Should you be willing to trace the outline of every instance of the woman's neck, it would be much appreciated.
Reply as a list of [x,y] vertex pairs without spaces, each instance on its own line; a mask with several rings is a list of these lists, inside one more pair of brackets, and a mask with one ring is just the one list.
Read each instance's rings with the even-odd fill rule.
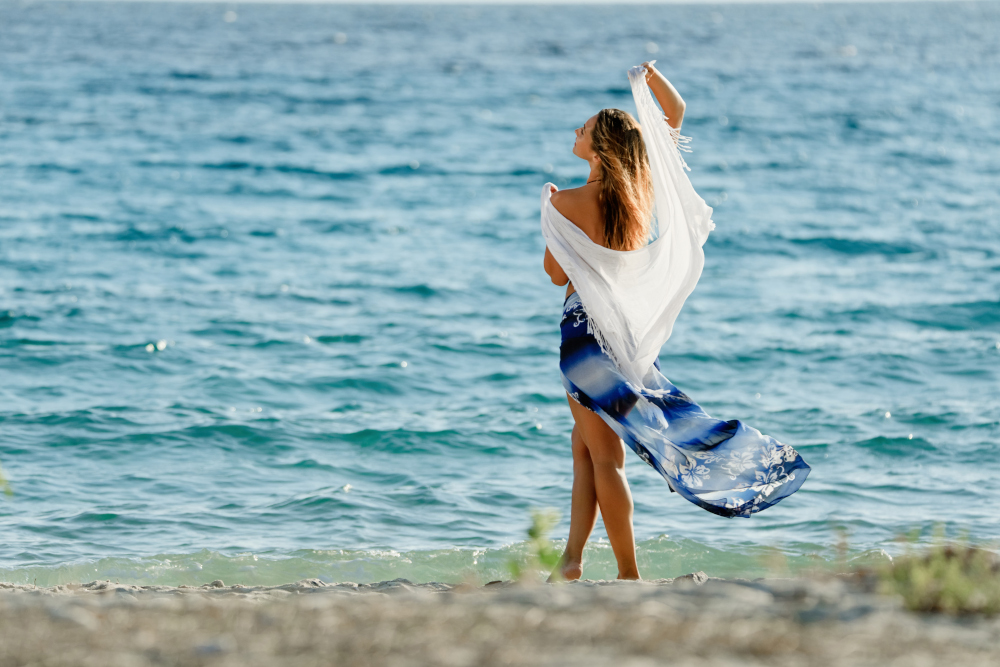
[[591,171],[587,179],[588,184],[596,181],[600,181],[602,177],[602,170],[599,164],[593,164],[591,170]]

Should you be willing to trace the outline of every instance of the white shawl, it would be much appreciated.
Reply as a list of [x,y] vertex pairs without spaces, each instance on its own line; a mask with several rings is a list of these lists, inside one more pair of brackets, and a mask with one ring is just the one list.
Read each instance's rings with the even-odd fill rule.
[[688,169],[678,150],[688,139],[669,126],[653,100],[645,79],[645,69],[639,65],[628,72],[650,165],[655,197],[655,214],[651,225],[653,241],[635,251],[617,251],[596,244],[577,226],[559,213],[550,201],[550,183],[543,187],[541,199],[541,226],[546,245],[579,294],[601,348],[613,358],[625,378],[638,388],[644,385],[643,379],[671,333],[675,319],[700,278],[704,262],[703,245],[714,225],[711,219],[712,210],[695,191],[684,170]]

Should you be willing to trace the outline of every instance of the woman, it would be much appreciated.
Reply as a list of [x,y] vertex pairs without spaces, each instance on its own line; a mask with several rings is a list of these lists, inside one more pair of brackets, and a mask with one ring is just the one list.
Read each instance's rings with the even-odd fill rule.
[[[582,576],[583,551],[600,509],[618,565],[619,579],[639,579],[632,521],[633,503],[624,470],[626,444],[666,479],[672,491],[711,512],[724,516],[750,516],[798,490],[810,468],[793,449],[739,422],[713,419],[662,375],[656,358],[680,309],[700,277],[704,259],[701,247],[713,227],[711,210],[691,188],[679,150],[684,140],[679,133],[686,105],[672,84],[653,67],[654,60],[628,72],[643,128],[628,112],[605,108],[577,129],[573,153],[588,162],[591,171],[584,186],[560,192],[549,182],[542,191],[542,228],[546,243],[544,266],[554,285],[568,285],[561,326],[560,370],[575,423],[571,436],[574,472],[570,533],[557,575],[569,580]],[[650,88],[664,113],[658,113],[649,95]]]

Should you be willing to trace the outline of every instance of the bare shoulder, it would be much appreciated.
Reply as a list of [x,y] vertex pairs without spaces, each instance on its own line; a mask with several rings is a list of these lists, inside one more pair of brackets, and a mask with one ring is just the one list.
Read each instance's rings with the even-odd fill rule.
[[551,195],[551,201],[556,210],[582,230],[596,243],[603,245],[603,221],[600,214],[599,191],[595,186],[583,186],[583,187],[557,191]]

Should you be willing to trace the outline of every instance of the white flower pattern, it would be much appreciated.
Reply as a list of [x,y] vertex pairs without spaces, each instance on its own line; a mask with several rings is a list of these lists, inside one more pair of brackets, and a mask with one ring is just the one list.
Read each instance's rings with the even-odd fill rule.
[[759,459],[761,467],[762,467],[768,470],[780,465],[783,461],[782,453],[775,447],[766,443],[760,450],[761,458]]
[[707,466],[699,464],[693,460],[679,466],[680,478],[686,486],[698,488],[702,487],[705,479],[710,475],[710,471]]
[[753,468],[753,454],[749,452],[734,451],[730,455],[721,466],[721,470],[728,475],[731,480],[735,480],[743,471]]
[[692,455],[695,458],[700,460],[704,463],[708,464],[724,460],[724,457],[710,451],[701,451],[697,452],[693,452]]
[[756,481],[751,485],[751,489],[762,497],[766,498],[772,494],[775,490],[786,483],[795,479],[794,473],[787,474],[780,470],[759,471],[755,471]]

